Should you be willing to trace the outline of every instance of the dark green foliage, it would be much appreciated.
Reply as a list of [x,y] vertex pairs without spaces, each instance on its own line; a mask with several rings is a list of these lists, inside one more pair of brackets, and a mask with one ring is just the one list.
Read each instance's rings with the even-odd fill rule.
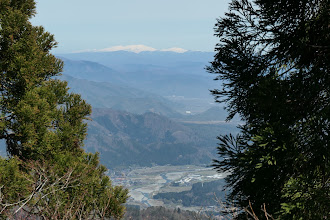
[[0,159],[0,217],[15,218],[24,216],[24,218],[61,219],[89,218],[93,215],[103,218],[112,216],[119,219],[124,213],[124,208],[121,204],[126,202],[128,192],[121,187],[113,187],[110,180],[105,174],[106,168],[99,164],[98,154],[86,154],[81,147],[87,131],[87,125],[84,121],[91,112],[91,107],[78,94],[68,93],[67,83],[53,78],[62,71],[63,63],[49,52],[56,44],[52,35],[44,31],[43,27],[32,26],[29,20],[35,13],[35,2],[31,0],[16,1],[12,0],[0,0],[0,123],[0,138],[5,140],[9,159]]
[[[0,38],[0,70],[1,68],[0,108],[2,117],[0,128],[0,137],[6,140],[8,153],[19,157],[22,159],[48,159],[44,157],[53,155],[52,149],[57,152],[61,150],[73,150],[73,143],[81,144],[86,132],[86,124],[81,122],[91,110],[89,106],[75,94],[67,94],[66,82],[51,79],[52,76],[58,75],[62,68],[62,61],[50,54],[49,50],[56,45],[53,36],[44,31],[42,27],[33,27],[28,20],[34,13],[34,1],[1,1],[2,4],[0,17],[1,23]],[[31,7],[31,11],[26,9]]]
[[265,204],[269,213],[276,217],[291,219],[320,219],[330,215],[330,192],[329,183],[330,173],[329,156],[329,131],[330,101],[329,97],[330,85],[329,73],[330,67],[330,28],[329,0],[312,0],[277,1],[257,0],[252,3],[246,0],[233,0],[230,5],[230,12],[223,18],[219,19],[215,27],[216,35],[220,40],[216,47],[217,53],[214,60],[208,68],[210,72],[218,75],[216,79],[223,81],[222,90],[212,90],[218,102],[226,102],[230,120],[235,114],[239,114],[246,124],[241,127],[242,134],[236,137],[230,136],[221,136],[218,150],[220,159],[214,162],[218,171],[231,171],[226,180],[233,189],[230,197],[242,208],[247,207],[250,201],[256,212],[263,216],[260,207]]
[[35,218],[38,216],[44,219],[73,219],[78,218],[89,219],[92,215],[96,218],[108,217],[112,216],[119,219],[124,213],[125,208],[122,204],[126,202],[128,191],[119,186],[112,186],[110,180],[105,174],[106,168],[98,163],[99,159],[97,154],[86,154],[82,157],[77,157],[70,154],[56,155],[52,160],[46,162],[32,161],[22,161],[15,158],[5,160],[1,159],[0,175],[1,191],[2,194],[0,198],[1,217],[16,218],[23,215],[27,218]]
[[[25,197],[28,196],[28,181],[26,178],[27,175],[21,172],[19,167],[21,163],[17,160],[5,160],[1,158],[0,159],[0,170],[1,176],[0,174],[1,192],[2,194],[0,198],[0,202],[6,201],[8,203],[13,203],[17,202],[17,198],[21,197]],[[0,207],[3,208],[1,205]]]

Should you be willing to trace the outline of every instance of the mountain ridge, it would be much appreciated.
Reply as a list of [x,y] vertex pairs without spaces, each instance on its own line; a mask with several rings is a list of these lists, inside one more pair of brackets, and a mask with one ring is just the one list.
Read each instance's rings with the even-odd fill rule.
[[172,117],[180,117],[179,113],[170,106],[177,106],[178,104],[173,102],[158,95],[138,89],[137,89],[122,85],[118,85],[107,82],[96,82],[88,80],[82,79],[78,79],[70,76],[63,74],[57,78],[67,81],[71,92],[77,93],[81,94],[82,98],[84,99],[94,107],[99,108],[113,108],[118,110],[127,111],[138,114],[142,114],[149,111],[155,112]]
[[101,160],[109,167],[128,166],[134,165],[145,166],[150,166],[153,164],[164,165],[169,164],[176,165],[208,163],[211,159],[211,155],[210,151],[207,147],[202,145],[203,141],[195,131],[184,125],[174,121],[166,117],[150,112],[145,113],[141,115],[137,115],[126,112],[118,111],[110,109],[101,109],[93,108],[92,121],[88,122],[89,127],[88,134],[85,142],[86,150],[93,152],[100,151]]

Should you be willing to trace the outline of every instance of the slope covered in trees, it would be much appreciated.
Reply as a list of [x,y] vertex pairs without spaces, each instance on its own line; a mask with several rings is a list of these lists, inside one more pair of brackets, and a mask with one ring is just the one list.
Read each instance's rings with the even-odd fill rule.
[[84,121],[91,112],[91,107],[78,94],[68,93],[67,83],[53,78],[62,71],[63,63],[49,52],[57,44],[52,35],[45,31],[43,27],[32,26],[29,19],[35,15],[35,0],[0,0],[0,7],[0,121],[0,138],[5,140],[9,159],[0,158],[0,216],[5,219],[13,218],[72,219],[87,219],[93,217],[103,218],[112,216],[119,219],[124,213],[124,208],[122,204],[126,201],[128,192],[121,187],[113,187],[110,180],[105,174],[106,168],[99,164],[98,154],[85,153],[81,147],[86,134],[87,125]]
[[226,181],[233,189],[230,198],[243,209],[251,203],[258,216],[266,217],[261,209],[265,206],[268,212],[276,218],[287,219],[324,219],[330,216],[330,197],[329,130],[330,102],[329,98],[330,84],[329,78],[330,62],[330,7],[329,0],[301,0],[277,1],[257,0],[253,1],[241,0],[233,0],[230,4],[230,10],[225,17],[219,19],[215,28],[216,36],[220,39],[215,49],[217,53],[208,70],[217,75],[216,79],[221,80],[223,88],[212,92],[219,102],[225,102],[230,113],[229,119],[238,113],[246,123],[241,128],[242,135],[236,137],[230,136],[220,136],[218,151],[220,159],[214,162],[218,171],[231,171]]
[[200,132],[207,129],[191,128],[187,125],[172,120],[166,117],[150,112],[140,115],[109,109],[100,109],[94,108],[92,116],[93,121],[89,121],[89,127],[88,136],[86,142],[86,150],[92,152],[99,151],[101,154],[101,158],[108,167],[130,166],[134,165],[149,166],[153,164],[164,165],[169,164],[174,165],[197,164],[208,164],[211,159],[211,152],[214,152],[214,146],[216,139],[210,140],[203,136]]

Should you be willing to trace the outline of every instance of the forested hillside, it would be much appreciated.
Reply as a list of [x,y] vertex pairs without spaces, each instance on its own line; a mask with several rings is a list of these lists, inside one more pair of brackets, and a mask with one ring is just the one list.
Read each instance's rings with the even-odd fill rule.
[[214,150],[215,139],[209,140],[200,134],[198,129],[193,129],[188,126],[165,117],[151,112],[139,115],[108,109],[98,109],[94,108],[89,126],[88,135],[85,144],[87,150],[92,152],[96,151],[100,151],[101,160],[109,167],[138,165],[143,166],[150,166],[153,164],[163,165],[168,164],[174,165],[195,164],[209,164]]

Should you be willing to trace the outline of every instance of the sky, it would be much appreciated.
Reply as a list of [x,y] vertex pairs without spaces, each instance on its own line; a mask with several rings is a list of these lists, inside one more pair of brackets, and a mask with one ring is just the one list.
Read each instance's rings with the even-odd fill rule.
[[188,50],[207,51],[213,51],[218,38],[214,37],[214,27],[217,18],[221,17],[228,9],[229,0],[92,0],[37,0],[37,15],[31,20],[34,25],[43,25],[47,31],[55,35],[55,38],[59,43],[58,47],[52,51],[55,53],[68,53],[89,50],[100,50],[107,48],[116,46],[137,45],[146,45],[153,48],[159,49],[164,49],[176,47]]

